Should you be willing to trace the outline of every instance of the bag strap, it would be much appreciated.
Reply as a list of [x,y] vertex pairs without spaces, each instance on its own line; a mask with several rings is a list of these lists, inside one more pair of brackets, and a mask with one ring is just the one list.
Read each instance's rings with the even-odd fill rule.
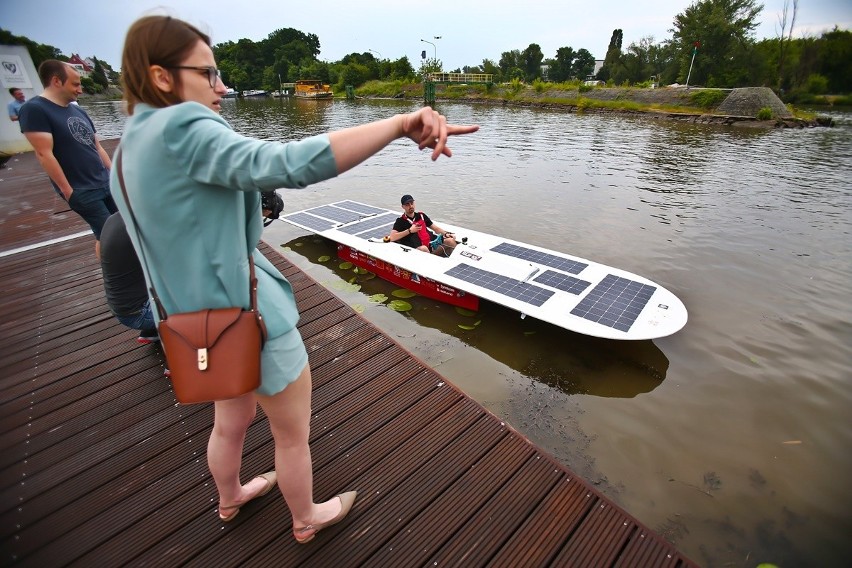
[[[115,164],[120,187],[132,221],[140,245],[143,261],[149,274],[151,273],[147,263],[143,244],[143,240],[126,190],[121,162],[122,153],[120,145],[116,151],[115,160]],[[249,254],[248,258],[250,269],[249,281],[250,285],[250,308],[257,316],[259,324],[263,324],[257,307],[257,291],[258,281],[255,275],[255,269],[252,256]],[[152,284],[149,290],[156,306],[160,320],[166,320],[167,314]],[[261,325],[262,333],[265,340],[265,325]]]

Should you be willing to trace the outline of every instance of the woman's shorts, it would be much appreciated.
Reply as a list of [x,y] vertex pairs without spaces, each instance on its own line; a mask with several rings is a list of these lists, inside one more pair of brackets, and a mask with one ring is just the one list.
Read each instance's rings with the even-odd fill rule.
[[267,340],[261,354],[261,385],[255,392],[262,395],[271,396],[281,392],[289,384],[296,380],[308,362],[308,356],[301,336],[297,328],[293,328],[291,331],[272,339]]

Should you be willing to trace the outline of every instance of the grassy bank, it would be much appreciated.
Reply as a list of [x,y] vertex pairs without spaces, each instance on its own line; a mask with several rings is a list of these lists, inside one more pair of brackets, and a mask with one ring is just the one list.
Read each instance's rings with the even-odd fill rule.
[[[730,89],[674,88],[651,88],[647,86],[623,87],[587,86],[578,81],[559,83],[549,83],[537,81],[530,85],[515,81],[505,84],[477,85],[436,85],[436,100],[496,102],[507,104],[546,106],[564,106],[578,111],[591,110],[638,113],[644,112],[663,113],[675,113],[706,116],[716,114],[716,109],[728,96]],[[418,83],[371,81],[356,89],[356,96],[390,98],[423,99],[423,83]],[[787,105],[797,120],[811,121],[815,119],[815,115]],[[765,118],[755,113],[754,118]]]

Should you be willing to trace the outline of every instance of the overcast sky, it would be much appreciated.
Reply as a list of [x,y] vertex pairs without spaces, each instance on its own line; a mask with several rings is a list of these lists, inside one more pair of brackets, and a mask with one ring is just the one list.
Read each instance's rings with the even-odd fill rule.
[[[446,71],[477,64],[486,58],[498,62],[503,51],[526,48],[530,43],[538,43],[547,59],[554,56],[559,47],[586,48],[598,59],[603,59],[613,29],[623,29],[623,48],[650,35],[658,42],[671,36],[673,18],[692,4],[692,0],[447,0],[408,1],[404,0],[243,0],[232,1],[200,0],[1,0],[0,27],[40,43],[54,45],[66,55],[98,56],[118,71],[125,32],[136,18],[152,13],[163,13],[187,20],[211,35],[214,44],[244,38],[259,41],[278,28],[291,28],[318,35],[321,47],[320,60],[335,61],[350,53],[372,51],[382,58],[397,59],[406,55],[416,69],[423,48],[431,58],[436,52]],[[794,36],[816,35],[837,25],[842,29],[852,29],[852,0],[800,0]],[[766,0],[756,38],[777,38],[784,0]]]

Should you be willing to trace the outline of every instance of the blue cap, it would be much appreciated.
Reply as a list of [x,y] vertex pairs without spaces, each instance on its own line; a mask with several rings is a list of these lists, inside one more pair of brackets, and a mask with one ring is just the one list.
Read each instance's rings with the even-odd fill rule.
[[401,200],[401,204],[404,205],[415,200],[414,199],[411,195],[407,194],[402,196]]

